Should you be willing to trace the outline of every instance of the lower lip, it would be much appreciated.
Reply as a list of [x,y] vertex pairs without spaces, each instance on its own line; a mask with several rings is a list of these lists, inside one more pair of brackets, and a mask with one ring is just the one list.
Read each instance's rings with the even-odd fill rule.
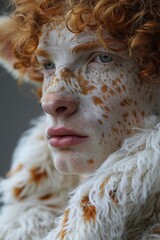
[[53,147],[67,147],[80,144],[85,142],[88,138],[89,137],[73,136],[54,136],[56,137],[52,137],[49,141],[49,144]]

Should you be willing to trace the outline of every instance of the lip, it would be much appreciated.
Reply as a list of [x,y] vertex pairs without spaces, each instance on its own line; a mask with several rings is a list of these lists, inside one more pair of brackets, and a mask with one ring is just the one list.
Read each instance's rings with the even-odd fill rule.
[[47,132],[48,140],[49,140],[49,144],[53,147],[67,147],[77,145],[85,142],[88,138],[88,136],[81,134],[69,128],[65,128],[63,127],[61,128],[49,128]]

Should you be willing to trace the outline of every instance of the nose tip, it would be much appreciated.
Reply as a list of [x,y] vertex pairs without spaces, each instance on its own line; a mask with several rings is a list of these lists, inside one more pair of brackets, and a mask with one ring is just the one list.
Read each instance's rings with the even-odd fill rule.
[[42,97],[41,101],[43,110],[49,114],[55,117],[67,117],[73,114],[77,110],[78,106],[78,100],[74,97],[70,95],[65,95],[67,96],[60,95],[56,93],[47,93]]

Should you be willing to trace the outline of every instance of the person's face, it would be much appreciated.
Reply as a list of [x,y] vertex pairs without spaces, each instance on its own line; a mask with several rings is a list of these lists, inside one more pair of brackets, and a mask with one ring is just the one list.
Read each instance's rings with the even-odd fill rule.
[[83,174],[92,172],[102,164],[113,151],[117,150],[125,138],[133,133],[132,127],[141,126],[145,115],[147,115],[150,107],[150,101],[152,97],[148,87],[143,86],[137,75],[138,71],[137,67],[127,55],[121,52],[114,53],[109,50],[99,46],[96,37],[93,33],[82,33],[77,35],[70,32],[66,29],[63,23],[57,26],[52,23],[45,27],[43,33],[37,52],[38,61],[40,62],[44,76],[42,106],[47,115],[46,128],[46,135],[49,146],[53,154],[53,158],[55,166],[58,170],[64,173],[78,173]]

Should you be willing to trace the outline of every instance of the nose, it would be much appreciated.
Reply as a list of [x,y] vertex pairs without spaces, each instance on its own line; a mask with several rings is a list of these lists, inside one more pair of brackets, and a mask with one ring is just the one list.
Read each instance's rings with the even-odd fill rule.
[[75,113],[77,109],[79,104],[78,101],[74,96],[70,95],[66,95],[64,96],[57,93],[45,93],[41,100],[43,110],[47,113],[55,117],[68,117],[74,113]]

